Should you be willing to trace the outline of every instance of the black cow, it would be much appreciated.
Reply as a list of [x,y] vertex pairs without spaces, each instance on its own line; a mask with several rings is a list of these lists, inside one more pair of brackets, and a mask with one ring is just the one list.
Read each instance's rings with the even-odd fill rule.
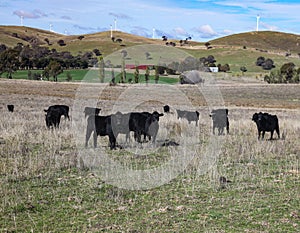
[[159,128],[158,122],[160,116],[163,116],[163,114],[159,114],[156,110],[152,113],[146,112],[132,112],[124,114],[118,112],[112,115],[111,123],[113,132],[117,139],[118,134],[126,134],[126,142],[128,139],[131,131],[135,132],[134,133],[134,137],[136,141],[141,142],[141,136],[144,135],[144,141],[148,135],[150,141],[152,136],[152,142],[155,142],[157,133]]
[[141,141],[141,135],[144,135],[144,139],[145,141],[147,135],[150,141],[152,137],[152,139],[154,143],[156,142],[156,138],[159,128],[159,117],[163,116],[165,114],[161,113],[157,113],[159,112],[155,111],[152,113],[146,112],[142,112],[140,116],[136,115],[135,116],[131,116],[131,124],[130,126],[132,130],[133,130],[135,135],[135,139],[139,142]]
[[93,131],[94,148],[95,147],[96,149],[97,145],[97,136],[108,136],[109,138],[109,143],[110,149],[112,149],[116,148],[116,137],[114,136],[111,124],[111,115],[106,116],[90,115],[87,120],[86,139],[85,144],[85,148],[86,146],[87,148],[89,139]]
[[261,112],[253,114],[252,120],[256,123],[258,132],[258,139],[260,139],[261,134],[262,131],[262,136],[261,138],[264,139],[265,132],[269,132],[271,133],[270,140],[272,140],[274,131],[275,130],[278,136],[279,139],[280,137],[279,126],[278,119],[276,115],[272,115],[268,113],[263,113]]
[[212,117],[213,125],[213,134],[215,134],[215,128],[219,129],[218,130],[218,135],[222,135],[224,131],[224,128],[226,128],[227,132],[228,135],[229,133],[229,126],[228,113],[228,109],[214,109],[216,110],[212,110],[211,114],[208,116]]
[[14,112],[14,105],[7,105],[8,111],[10,112]]
[[177,110],[177,117],[178,119],[183,118],[187,119],[190,124],[193,120],[194,122],[195,120],[196,126],[198,126],[199,116],[199,112],[197,111],[192,111],[178,110],[177,108],[176,112]]
[[61,114],[59,110],[54,108],[54,109],[50,110],[52,111],[47,111],[46,116],[45,114],[46,125],[49,129],[54,127],[55,128],[59,128],[60,121],[61,117]]
[[50,107],[46,110],[43,111],[48,112],[53,110],[57,110],[59,113],[61,117],[63,115],[64,117],[69,119],[70,121],[69,112],[69,106],[65,105],[51,105],[53,106],[48,106]]
[[163,109],[165,113],[169,113],[170,112],[170,108],[169,105],[165,105],[164,107],[163,105]]
[[84,112],[85,113],[85,117],[92,115],[99,115],[99,114],[101,110],[101,108],[87,107],[85,107]]
[[118,111],[117,113],[111,115],[111,125],[114,136],[117,138],[119,134],[126,134],[126,142],[128,141],[130,133],[129,124],[130,113],[126,113],[124,114]]

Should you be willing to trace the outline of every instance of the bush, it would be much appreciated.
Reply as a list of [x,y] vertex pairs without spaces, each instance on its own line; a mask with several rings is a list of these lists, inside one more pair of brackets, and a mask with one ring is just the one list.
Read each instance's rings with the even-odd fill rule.
[[275,67],[274,64],[273,60],[272,60],[268,58],[268,60],[267,58],[263,64],[262,63],[262,68],[265,70],[270,70]]
[[299,77],[299,69],[296,69],[294,63],[290,63],[292,62],[282,65],[281,69],[270,73],[270,75],[266,75],[264,78],[264,82],[265,81],[268,83],[299,83],[300,78]]
[[60,39],[62,40],[57,41],[57,44],[61,46],[65,46],[66,45],[64,41],[65,40]]
[[259,57],[258,57],[255,64],[258,66],[260,66],[265,70],[271,70],[272,68],[276,68],[275,67],[273,60],[269,58],[265,59],[265,58],[261,56]]

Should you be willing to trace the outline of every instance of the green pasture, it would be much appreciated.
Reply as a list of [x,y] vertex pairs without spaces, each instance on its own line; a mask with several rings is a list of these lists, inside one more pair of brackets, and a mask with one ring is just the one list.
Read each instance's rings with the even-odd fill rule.
[[[99,76],[99,72],[100,71],[91,69],[92,70],[86,69],[76,69],[72,70],[65,70],[58,76],[58,80],[59,82],[63,82],[67,81],[68,74],[69,75],[73,78],[69,81],[79,81],[96,82],[100,82]],[[160,75],[158,83],[164,84],[162,83],[173,84],[178,83],[178,78],[175,77],[161,76]],[[28,70],[19,70],[15,72],[13,74],[13,79],[28,79]],[[134,83],[135,82],[133,73],[127,72],[126,75],[126,83],[130,82],[130,83]],[[107,83],[111,82],[112,76],[112,75],[111,71],[106,71],[105,74],[105,78],[104,82]],[[119,72],[115,72],[115,83],[119,83],[121,79],[120,74]],[[145,77],[143,73],[142,72],[139,76],[139,83],[145,83]],[[43,70],[31,70],[32,76],[34,73],[41,74],[42,74]],[[149,82],[150,83],[155,83],[154,76],[155,75],[150,75]],[[52,81],[54,77],[50,77],[49,81]],[[6,77],[5,73],[0,76],[2,77]]]
[[225,47],[227,48],[215,48],[207,50],[196,50],[186,49],[186,52],[190,53],[193,56],[197,58],[206,57],[209,55],[213,55],[216,61],[215,65],[222,64],[220,65],[229,64],[230,68],[229,73],[236,74],[240,73],[241,75],[240,67],[245,66],[247,69],[246,75],[256,74],[259,73],[263,75],[267,74],[271,71],[261,69],[263,68],[255,64],[258,57],[262,56],[263,57],[272,59],[274,61],[275,69],[279,69],[282,65],[289,62],[293,62],[297,67],[300,67],[300,60],[298,56],[287,57],[283,54],[279,54],[271,51],[269,52],[263,52],[253,49],[246,49],[233,47],[231,48]]

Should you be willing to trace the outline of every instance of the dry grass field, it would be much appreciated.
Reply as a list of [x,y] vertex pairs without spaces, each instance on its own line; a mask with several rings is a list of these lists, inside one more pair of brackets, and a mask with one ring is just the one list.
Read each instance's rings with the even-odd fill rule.
[[[0,232],[300,232],[300,170],[299,166],[300,154],[300,85],[268,85],[258,82],[241,82],[218,80],[200,87],[195,86],[130,84],[113,86],[102,84],[59,83],[0,79]],[[98,138],[99,148],[93,150],[91,141],[88,149],[84,149],[85,127],[86,121],[83,114],[83,106],[93,102],[102,108],[101,114],[111,114],[131,104],[130,109],[162,112],[164,103],[170,105],[173,113],[164,115],[160,120],[160,127],[156,144],[146,143],[140,145],[132,140],[126,145],[124,135],[120,135],[117,140],[125,148],[109,151],[108,139],[104,137]],[[278,140],[257,140],[256,124],[251,119],[253,114],[260,111],[278,115],[282,139]],[[219,107],[222,100],[229,111],[230,135],[213,136],[209,111],[215,107]],[[44,109],[53,104],[65,104],[70,106],[71,121],[62,119],[60,130],[47,130],[45,123]],[[194,123],[189,124],[184,120],[178,120],[174,112],[174,108],[185,109],[197,109],[200,113],[200,120],[198,128]],[[144,171],[160,172],[158,176],[145,173],[145,177],[137,176],[133,173],[124,175],[111,161],[135,171]],[[176,141],[180,146],[160,147],[165,140]],[[219,176],[224,176],[233,182],[226,184],[219,184]],[[15,112],[9,113],[6,104],[15,104]],[[80,157],[85,153],[92,156],[88,159]],[[171,160],[171,165],[163,167]],[[99,165],[100,171],[95,169]]]

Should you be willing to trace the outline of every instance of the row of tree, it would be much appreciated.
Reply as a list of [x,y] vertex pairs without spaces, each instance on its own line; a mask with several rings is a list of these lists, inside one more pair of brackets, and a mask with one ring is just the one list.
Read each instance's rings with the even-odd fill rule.
[[97,62],[97,56],[101,56],[101,53],[97,48],[90,52],[80,53],[75,56],[70,53],[66,51],[60,52],[56,51],[56,49],[49,49],[48,47],[23,45],[22,43],[18,43],[16,47],[10,48],[3,44],[0,45],[0,75],[3,73],[7,73],[7,78],[12,78],[12,74],[17,70],[21,69],[26,70],[30,70],[34,69],[43,70],[49,68],[50,64],[54,64],[54,61],[60,65],[62,69],[85,69],[89,67],[94,66]]

